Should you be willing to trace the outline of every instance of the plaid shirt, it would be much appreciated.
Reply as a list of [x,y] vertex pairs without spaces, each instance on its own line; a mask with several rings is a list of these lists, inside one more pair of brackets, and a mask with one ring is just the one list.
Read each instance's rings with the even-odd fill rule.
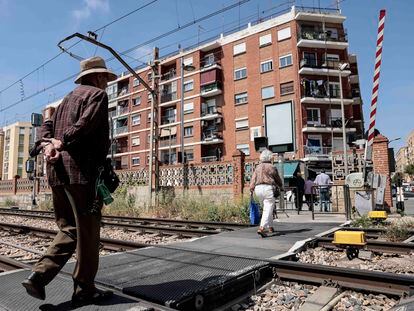
[[45,121],[42,127],[42,137],[53,138],[61,140],[64,146],[59,160],[53,164],[48,163],[47,168],[48,181],[50,186],[54,186],[68,184],[87,184],[90,182],[95,182],[98,172],[98,168],[104,163],[109,147],[108,100],[106,92],[96,87],[84,85],[80,85],[65,97],[54,113],[52,119]]

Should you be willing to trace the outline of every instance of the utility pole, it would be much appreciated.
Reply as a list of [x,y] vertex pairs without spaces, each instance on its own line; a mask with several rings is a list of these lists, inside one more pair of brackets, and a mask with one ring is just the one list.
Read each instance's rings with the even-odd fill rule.
[[346,64],[340,64],[339,67],[339,74],[340,94],[341,109],[342,125],[342,132],[343,138],[342,136],[343,146],[343,154],[345,171],[344,174],[346,176],[349,174],[348,165],[347,149],[346,136],[346,128],[345,111],[343,97],[342,76],[342,70],[346,69],[348,65],[348,64],[344,63]]
[[185,165],[185,161],[184,142],[184,66],[184,58],[185,57],[181,56],[180,61],[180,72],[181,80],[180,78],[181,84],[181,90],[180,111],[180,132],[181,140],[180,138],[181,146],[181,160],[183,165]]
[[153,189],[155,193],[155,206],[157,203],[157,195],[159,188],[159,170],[158,147],[159,142],[158,129],[158,125],[159,111],[158,107],[159,81],[159,49],[155,46],[153,53],[153,62],[151,63],[152,75],[152,83],[151,87],[153,91],[151,98],[151,109],[150,142],[149,175],[149,203],[152,204],[153,202],[152,197]]

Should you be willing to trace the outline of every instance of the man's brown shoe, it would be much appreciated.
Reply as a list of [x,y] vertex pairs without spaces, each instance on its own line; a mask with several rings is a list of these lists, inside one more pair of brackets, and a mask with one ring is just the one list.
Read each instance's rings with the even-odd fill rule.
[[23,288],[24,286],[26,290],[29,295],[33,297],[41,300],[45,300],[45,288],[42,284],[41,281],[41,277],[40,273],[32,272],[27,279],[26,279],[22,282]]
[[113,296],[113,292],[109,290],[104,290],[98,289],[96,288],[94,292],[81,291],[75,294],[73,294],[71,303],[73,308],[74,306],[75,308],[91,304],[99,303],[101,301],[108,299]]

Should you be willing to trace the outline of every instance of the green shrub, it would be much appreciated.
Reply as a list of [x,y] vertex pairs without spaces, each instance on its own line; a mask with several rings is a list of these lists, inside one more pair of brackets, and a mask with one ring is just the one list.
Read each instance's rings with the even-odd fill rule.
[[15,201],[9,198],[7,198],[4,203],[5,206],[7,207],[18,206],[18,203]]
[[42,211],[52,211],[53,209],[53,201],[49,199],[45,199],[47,200],[39,201],[38,204],[37,209],[41,210]]
[[114,201],[109,205],[104,207],[102,212],[107,215],[130,216],[137,217],[140,213],[140,209],[136,208],[135,203],[136,205],[136,199],[134,195],[128,193],[128,188],[125,186],[121,186],[112,194]]
[[352,220],[351,226],[354,227],[363,228],[367,228],[374,227],[375,225],[371,218],[370,218],[366,215],[364,215],[359,218],[358,218],[353,221]]
[[397,219],[393,220],[387,228],[385,235],[384,235],[387,240],[393,242],[401,242],[405,240],[411,236],[410,231],[414,230],[414,217],[404,217]]

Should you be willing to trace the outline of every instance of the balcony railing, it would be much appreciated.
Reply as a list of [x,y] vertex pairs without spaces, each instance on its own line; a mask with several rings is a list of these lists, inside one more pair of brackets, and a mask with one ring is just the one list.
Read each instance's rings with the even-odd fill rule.
[[175,92],[173,93],[166,93],[161,95],[161,103],[172,101],[177,99],[177,93]]
[[305,68],[303,67],[310,68],[330,69],[334,69],[338,70],[339,68],[339,64],[345,63],[347,61],[341,60],[332,60],[307,58],[303,58],[300,62],[300,68]]
[[310,13],[321,14],[325,14],[340,15],[341,13],[339,9],[331,8],[310,7],[299,6],[295,6],[295,10],[298,12]]
[[311,146],[305,146],[304,148],[304,152],[305,156],[310,156],[308,155],[315,156],[323,156],[330,155],[332,151],[332,147]]
[[176,70],[174,69],[172,70],[171,70],[165,73],[161,76],[161,81],[165,81],[175,78],[177,75]]
[[220,139],[221,137],[218,131],[218,128],[212,128],[214,129],[210,129],[204,130],[202,134],[203,138],[204,141],[216,139]]
[[220,59],[216,57],[208,57],[203,59],[202,59],[200,64],[202,68],[207,68],[216,65],[220,65]]
[[129,112],[129,107],[127,106],[119,106],[118,105],[117,110],[118,115],[121,115]]
[[205,157],[201,157],[201,161],[204,163],[209,162],[213,162],[218,161],[218,160],[217,156],[203,156]]
[[173,146],[177,144],[177,139],[175,138],[170,139],[172,140],[167,139],[159,140],[159,146],[162,147],[166,147]]
[[340,33],[339,34],[339,31],[337,36],[333,36],[331,32],[330,31],[314,30],[315,31],[307,30],[302,30],[302,31],[298,33],[298,40],[303,39],[308,40],[329,41],[343,42],[347,42],[347,36],[346,32]]
[[217,90],[221,90],[221,82],[217,81],[213,83],[207,85],[201,86],[201,94],[206,93]]
[[[307,80],[305,84],[302,84],[302,97],[326,98],[328,97],[333,98],[340,98],[340,91],[339,87],[331,87],[327,86],[327,82],[326,81],[318,80]],[[348,99],[352,98],[350,92],[346,91],[348,90],[343,90],[343,97],[344,99]]]
[[174,116],[162,116],[161,119],[161,124],[163,125],[172,123],[177,122],[176,117]]
[[115,129],[115,135],[119,135],[125,133],[129,132],[128,131],[128,126],[121,126],[123,127],[119,127]]
[[[305,127],[312,127],[321,128],[328,127],[337,128],[341,128],[342,126],[342,118],[338,117],[328,117],[322,120],[320,119],[316,121],[307,121]],[[354,126],[352,121],[354,120],[352,119],[346,118],[345,122],[345,126],[346,128],[350,128]]]
[[202,109],[201,114],[202,117],[205,116],[209,115],[220,114],[220,113],[217,108],[218,107],[209,107],[206,109]]
[[128,93],[128,89],[127,87],[123,87],[125,88],[120,88],[122,89],[118,90],[118,97],[121,96],[126,95]]

